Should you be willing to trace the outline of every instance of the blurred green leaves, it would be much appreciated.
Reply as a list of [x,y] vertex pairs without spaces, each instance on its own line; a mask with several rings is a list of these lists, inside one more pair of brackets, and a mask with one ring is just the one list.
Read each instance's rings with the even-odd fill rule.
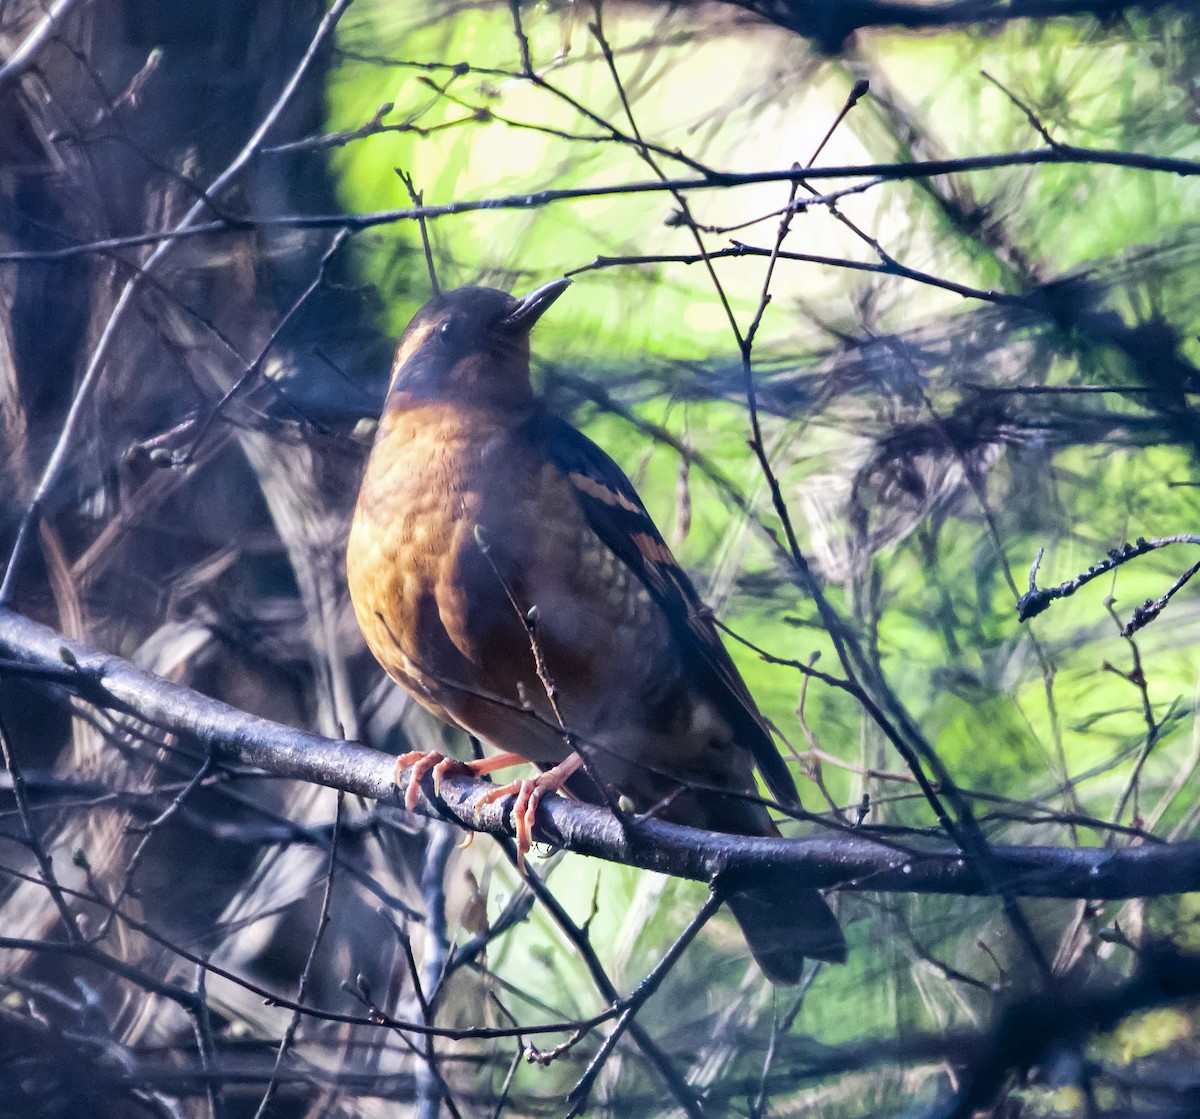
[[[1200,590],[1187,589],[1130,645],[1112,618],[1159,594],[1196,558],[1180,547],[1141,558],[1021,626],[1013,609],[1038,548],[1045,548],[1041,586],[1074,576],[1126,538],[1196,530],[1195,451],[1187,438],[1200,345],[1197,179],[1089,164],[1058,164],[886,185],[796,214],[786,249],[876,263],[890,256],[941,278],[1027,297],[1021,306],[964,299],[910,280],[781,261],[754,353],[770,458],[806,554],[820,561],[830,600],[960,785],[981,795],[975,809],[996,842],[1130,842],[1102,826],[1122,803],[1121,823],[1189,837],[1197,831],[1194,722]],[[850,164],[1008,152],[1044,145],[1020,101],[1057,142],[1196,159],[1197,26],[1187,15],[1045,22],[917,35],[864,31],[844,59],[820,58],[789,34],[716,7],[605,4],[604,26],[623,85],[618,89],[592,34],[587,3],[519,6],[539,84],[526,80],[507,3],[433,6],[373,0],[344,27],[329,107],[332,130],[358,130],[387,101],[386,130],[335,150],[340,196],[352,212],[406,205],[395,167],[410,173],[429,204],[696,174],[695,163],[727,171],[781,169],[808,158],[858,76],[873,90],[834,135],[821,163]],[[571,411],[620,462],[724,622],[769,653],[841,675],[833,646],[777,543],[782,529],[747,441],[745,383],[721,295],[744,331],[760,299],[765,260],[715,260],[720,294],[703,263],[639,263],[587,271],[536,332],[535,351],[556,406]],[[986,1012],[988,1000],[940,977],[914,955],[913,941],[988,984],[1023,984],[1020,972],[999,974],[977,939],[1004,934],[995,903],[846,899],[852,963],[820,976],[800,1023],[826,1039],[847,1038],[882,1019],[944,1024]],[[484,283],[521,290],[604,257],[695,254],[697,241],[668,191],[440,217],[430,226],[442,284]],[[889,745],[852,696],[730,644],[753,694],[807,767],[817,746],[823,782],[850,822],[864,791],[874,804],[866,823],[929,827],[933,821]],[[700,900],[693,887],[603,867],[593,941],[622,978],[641,975]],[[737,240],[770,247],[787,186],[694,191],[686,198],[710,252]],[[394,333],[429,294],[415,224],[407,221],[361,237],[363,275],[383,291]],[[543,967],[566,992],[584,980],[546,924],[503,949],[514,968]],[[597,888],[591,866],[567,861],[552,880],[581,921]],[[739,992],[737,975],[683,967],[670,982],[697,1016],[710,983]],[[654,441],[650,425],[664,428],[731,482],[750,518],[696,462],[683,474],[678,453]],[[1073,917],[1068,905],[1039,907],[1039,930],[1051,946]],[[745,1020],[763,1036],[770,1016],[742,992]],[[948,421],[963,414],[979,421],[950,437]],[[643,425],[605,413],[605,395]],[[592,383],[595,394],[577,393],[563,376]],[[806,806],[828,808],[806,781]]]

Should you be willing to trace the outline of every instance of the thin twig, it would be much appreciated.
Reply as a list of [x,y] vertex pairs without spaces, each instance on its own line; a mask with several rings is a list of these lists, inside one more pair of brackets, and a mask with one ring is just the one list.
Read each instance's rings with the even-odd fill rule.
[[[326,1010],[320,1007],[302,1004],[272,991],[211,961],[164,936],[158,928],[123,911],[117,915],[122,923],[186,962],[191,963],[261,999],[265,1005],[296,1011],[312,1020],[345,1025],[385,1027],[402,1034],[427,1035],[455,1040],[494,1040],[567,1033],[592,1028],[614,1018],[619,1012],[620,1006],[610,1007],[588,1018],[564,1020],[527,1026],[499,1027],[437,1027],[395,1018],[372,1004],[366,1016]],[[0,948],[72,956],[84,960],[142,987],[151,993],[163,995],[191,1012],[193,994],[175,984],[161,981],[101,949],[90,941],[67,942],[33,938],[0,936]],[[105,907],[109,904],[101,895],[63,887],[64,894],[87,904]],[[34,882],[40,880],[6,867],[4,873],[17,880]]]
[[980,70],[982,77],[995,86],[1023,113],[1030,124],[1051,148],[1059,148],[1059,144],[1050,134],[1045,126],[1028,105],[1027,105],[1010,90],[997,79],[985,70]]
[[31,65],[37,53],[48,40],[52,37],[78,0],[57,0],[54,4],[44,10],[43,17],[12,52],[0,67],[0,87],[9,81],[19,78]]
[[[1109,549],[1107,558],[1092,565],[1085,571],[1054,587],[1040,589],[1035,582],[1044,552],[1040,548],[1031,566],[1028,591],[1017,601],[1017,616],[1020,621],[1027,621],[1045,611],[1053,601],[1070,596],[1093,580],[1136,558],[1156,550],[1178,544],[1200,545],[1200,535],[1180,534],[1149,540],[1139,536],[1133,544],[1127,542],[1118,548]],[[1187,582],[1200,566],[1199,564],[1173,585],[1152,614],[1157,614],[1178,589]],[[1156,604],[1148,602],[1138,610],[1149,611]],[[1135,624],[1131,618],[1125,629]],[[1152,619],[1146,618],[1135,629]]]
[[135,875],[155,833],[180,810],[188,796],[201,785],[212,770],[212,758],[210,753],[195,773],[163,811],[148,824],[138,830],[145,832],[125,866],[122,885],[112,903],[113,907],[98,932],[97,939],[102,941],[106,936],[112,921],[121,904],[131,889]]
[[[424,256],[430,283],[430,288],[433,295],[439,294],[441,290],[437,275],[428,228],[428,220],[424,217],[418,217],[419,228],[422,241]],[[396,167],[396,172],[404,185],[414,206],[420,208],[423,204],[423,192],[417,192],[412,175]]]
[[[122,290],[107,320],[82,376],[54,447],[19,524],[16,537],[0,587],[0,606],[9,605],[13,600],[16,579],[32,528],[38,520],[67,462],[77,430],[87,410],[118,329],[144,274],[150,273],[174,247],[180,234],[187,232],[207,207],[207,202],[201,198],[191,206],[166,240],[162,240]],[[217,198],[254,157],[263,140],[282,116],[308,70],[353,0],[335,0],[319,24],[303,56],[279,95],[246,144],[209,187],[205,194]]]
[[316,275],[297,297],[276,324],[257,354],[245,367],[240,376],[207,413],[197,426],[187,451],[170,457],[170,466],[177,467],[191,465],[208,432],[233,398],[243,391],[250,382],[260,375],[266,360],[284,331],[308,300],[325,282],[330,263],[350,234],[345,230],[339,230],[321,257]]
[[[424,964],[424,977],[418,972],[409,947],[413,982],[424,1024],[434,1025],[431,1004],[435,1001],[448,961],[446,951],[445,873],[455,845],[454,831],[449,825],[434,821],[426,829],[427,841],[420,882],[425,911],[427,942]],[[417,1119],[435,1119],[443,1101],[454,1119],[461,1119],[439,1065],[434,1036],[427,1034],[423,1040],[423,1062],[417,1077]]]
[[201,1070],[206,1074],[206,1090],[212,1119],[226,1119],[227,1112],[223,1092],[223,1079],[219,1076],[216,1061],[216,1046],[207,998],[207,968],[203,965],[196,965],[196,982],[192,1000],[187,1008],[192,1018],[196,1037]]
[[617,196],[721,189],[766,183],[845,178],[875,178],[879,184],[891,181],[925,180],[950,175],[1029,165],[1066,164],[1113,166],[1190,177],[1200,176],[1200,161],[1060,145],[1053,150],[1044,148],[992,155],[939,160],[834,166],[736,173],[711,171],[701,177],[660,179],[573,188],[546,189],[499,197],[350,214],[340,213],[251,215],[99,240],[61,249],[0,251],[0,263],[64,260],[93,253],[208,235],[263,228],[321,229],[325,228],[358,230],[425,217],[429,219],[482,211],[539,209],[557,202]]
[[75,913],[70,908],[54,871],[52,859],[46,850],[36,829],[29,806],[23,774],[13,751],[11,741],[2,716],[0,716],[0,753],[11,779],[12,790],[27,846],[37,862],[40,878],[61,917],[65,934],[69,942],[77,942],[81,936]]
[[[635,1027],[635,1015],[658,988],[677,963],[683,952],[722,905],[721,895],[713,891],[699,910],[664,955],[662,959],[625,1001],[625,1007],[603,1044],[567,1097],[571,1105],[566,1119],[572,1119],[586,1108],[593,1084],[625,1029]],[[689,1115],[703,1113],[700,1101],[693,1096],[692,1107],[684,1106]]]
[[[613,1007],[626,1006],[595,953],[587,933],[579,927],[537,874],[527,865],[520,869],[514,844],[506,839],[501,841],[501,847],[509,861],[522,875],[526,883],[578,952],[602,998]],[[691,1119],[702,1119],[702,1111],[695,1094],[670,1058],[631,1015],[622,1013],[623,1029],[628,1029],[632,1038],[669,1088],[676,1101]],[[616,1036],[609,1036],[608,1048],[615,1044]]]
[[[340,836],[345,794],[341,790],[337,791],[333,830],[321,907],[313,940],[297,984],[296,1003],[303,1003],[309,981],[322,939],[329,922],[337,862],[338,845]],[[294,1010],[278,1047],[269,1082],[253,1119],[265,1119],[278,1088],[278,1079],[286,1053],[290,1049],[303,1015],[299,1010]]]

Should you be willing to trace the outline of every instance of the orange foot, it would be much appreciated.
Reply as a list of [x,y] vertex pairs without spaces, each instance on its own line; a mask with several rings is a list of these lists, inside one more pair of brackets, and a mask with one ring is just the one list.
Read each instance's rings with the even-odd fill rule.
[[480,798],[479,805],[493,802],[504,797],[515,794],[517,799],[513,807],[513,818],[517,850],[518,869],[524,873],[525,856],[532,846],[531,834],[535,821],[537,807],[545,794],[559,791],[568,779],[582,765],[582,759],[575,753],[562,762],[535,778],[519,780],[492,790]]
[[[414,810],[418,802],[421,783],[427,774],[432,770],[434,778],[434,791],[439,793],[441,780],[449,773],[480,777],[496,770],[527,762],[520,754],[507,752],[470,762],[462,762],[435,751],[429,752],[413,751],[397,756],[393,783],[405,790],[404,804],[409,811]],[[403,775],[405,770],[410,771],[406,779]]]

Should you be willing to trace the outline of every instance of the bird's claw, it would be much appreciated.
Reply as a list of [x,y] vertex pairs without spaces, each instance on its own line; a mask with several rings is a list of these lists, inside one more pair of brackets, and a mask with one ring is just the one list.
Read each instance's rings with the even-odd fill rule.
[[510,796],[516,797],[512,810],[512,817],[516,843],[518,871],[524,873],[526,855],[532,847],[532,831],[536,818],[536,810],[546,791],[552,791],[558,786],[543,780],[548,774],[542,774],[538,778],[517,780],[496,788],[483,795],[477,803],[479,807]]
[[526,855],[532,847],[532,833],[536,820],[537,809],[544,796],[548,793],[558,792],[582,763],[582,759],[575,753],[562,762],[534,778],[518,780],[491,790],[476,803],[480,806],[514,794],[516,798],[512,811],[512,815],[517,852],[518,871],[524,873]]
[[[572,755],[563,762],[531,779],[522,779],[491,789],[476,801],[476,811],[484,805],[515,794],[513,820],[519,871],[524,872],[526,856],[532,846],[532,834],[538,807],[545,794],[558,791],[582,763],[578,755]],[[413,751],[397,756],[394,781],[404,792],[404,804],[412,812],[418,804],[421,782],[432,770],[435,795],[439,794],[442,779],[449,774],[458,773],[479,777],[525,760],[516,754],[503,754],[468,762],[462,762],[437,752]]]
[[[420,786],[426,775],[432,770],[435,795],[440,795],[441,780],[447,775],[455,771],[475,774],[470,765],[436,751],[426,752],[413,751],[397,756],[393,783],[403,790],[405,807],[410,811],[415,810],[419,800]],[[408,770],[407,779],[402,775]]]

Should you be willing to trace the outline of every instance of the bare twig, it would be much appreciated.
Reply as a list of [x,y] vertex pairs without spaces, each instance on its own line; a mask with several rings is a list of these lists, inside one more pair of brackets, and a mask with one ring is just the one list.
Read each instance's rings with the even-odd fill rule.
[[[419,216],[418,221],[427,271],[430,282],[430,288],[433,295],[439,294],[441,290],[437,275],[430,239],[427,219]],[[423,193],[417,191],[412,175],[398,168],[396,172],[404,185],[414,206],[420,208],[423,203]]]
[[538,209],[554,203],[590,198],[721,189],[765,183],[870,178],[883,182],[919,180],[1019,166],[1062,164],[1113,166],[1186,177],[1200,176],[1200,161],[1154,156],[1148,154],[1062,146],[956,159],[834,166],[749,172],[710,171],[702,177],[659,179],[584,187],[547,189],[499,197],[358,213],[244,215],[240,218],[193,224],[128,236],[109,238],[59,249],[0,251],[0,263],[64,260],[97,252],[255,228],[340,229],[358,230],[410,220],[437,218],[482,211]]
[[[329,921],[344,803],[344,793],[339,790],[337,794],[332,838],[320,912],[312,943],[298,982],[296,998],[297,1003],[303,1003],[315,960]],[[280,1071],[287,1052],[291,1046],[302,1018],[302,1013],[296,1008],[291,1016],[277,1050],[270,1080],[255,1114],[255,1119],[265,1119],[278,1088]]]
[[40,878],[59,913],[68,942],[79,941],[80,932],[75,913],[70,908],[54,871],[52,859],[43,844],[34,823],[27,797],[22,771],[15,757],[4,721],[0,717],[0,749],[5,767],[11,778],[11,785],[26,844],[37,862]]
[[31,65],[37,53],[48,40],[55,34],[65,18],[76,5],[79,0],[56,0],[51,6],[44,9],[44,15],[22,42],[8,57],[0,67],[0,86],[21,76]]
[[981,70],[981,76],[994,85],[1023,113],[1030,124],[1051,148],[1057,148],[1059,144],[1050,134],[1044,125],[1031,108],[1027,105],[1003,84],[985,70]]
[[[632,1026],[637,1012],[655,992],[676,964],[686,948],[721,906],[722,900],[718,893],[713,892],[664,955],[662,959],[629,997],[623,1010],[603,1044],[579,1080],[569,1093],[567,1119],[579,1115],[586,1107],[594,1083],[624,1030]],[[685,1110],[690,1115],[703,1113],[697,1100],[690,1107],[685,1103]]]
[[[1092,565],[1084,572],[1054,587],[1038,588],[1036,578],[1044,553],[1040,548],[1031,566],[1028,591],[1017,601],[1017,616],[1020,621],[1027,621],[1045,611],[1053,601],[1070,596],[1099,576],[1106,574],[1131,560],[1156,550],[1178,544],[1200,545],[1200,536],[1189,534],[1180,534],[1150,540],[1140,537],[1132,544],[1127,542],[1120,547],[1109,550],[1107,558]],[[1136,610],[1132,619],[1123,627],[1122,635],[1127,636],[1147,624],[1157,616],[1177,591],[1200,569],[1200,565],[1196,565],[1178,579],[1160,600],[1148,601]]]
[[669,1057],[628,1011],[631,1004],[620,996],[596,954],[586,930],[580,928],[537,874],[527,866],[519,867],[515,846],[506,839],[501,844],[506,856],[523,876],[526,883],[579,953],[602,998],[613,1007],[621,1007],[622,1030],[614,1028],[602,1051],[610,1051],[622,1031],[628,1029],[632,1038],[658,1073],[680,1106],[691,1119],[701,1119],[702,1112],[695,1094]]
[[[13,600],[16,579],[31,530],[38,520],[68,460],[77,431],[102,372],[114,338],[144,274],[151,273],[175,245],[177,237],[190,229],[208,206],[203,198],[192,205],[167,239],[162,240],[122,290],[107,320],[82,376],[52,452],[21,520],[0,588],[0,605],[9,605]],[[277,98],[246,144],[209,187],[205,194],[217,198],[253,158],[265,137],[280,119],[309,68],[352,0],[335,0],[319,25],[305,53]]]

